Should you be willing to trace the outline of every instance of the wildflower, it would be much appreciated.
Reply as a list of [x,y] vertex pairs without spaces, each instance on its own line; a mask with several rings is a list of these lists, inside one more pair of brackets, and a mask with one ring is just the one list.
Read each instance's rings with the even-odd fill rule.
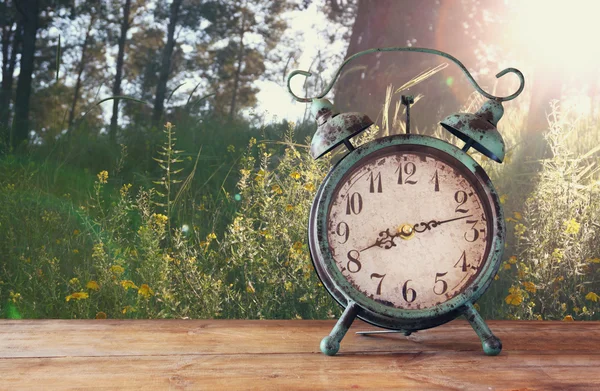
[[597,303],[600,298],[597,294],[593,292],[589,292],[585,297],[586,299]]
[[95,319],[107,319],[107,314],[105,312],[101,311],[96,314]]
[[275,184],[277,185],[273,185],[271,189],[274,193],[278,194],[282,194],[283,192],[280,186],[280,185]]
[[302,249],[303,244],[300,242],[298,241],[294,243],[292,248],[297,252],[300,252]]
[[564,252],[561,249],[555,248],[551,256],[553,260],[554,260],[558,263],[559,263],[563,260],[564,256]]
[[154,294],[153,290],[146,284],[142,284],[139,289],[138,291],[138,295],[148,298]]
[[508,261],[511,264],[516,264],[517,259],[516,256],[511,256]]
[[92,290],[98,291],[100,289],[99,285],[96,281],[92,280],[93,281],[89,281],[86,285],[86,288]]
[[132,186],[131,184],[125,184],[121,187],[120,192],[121,196],[124,197],[125,197]]
[[94,244],[92,251],[92,258],[96,259],[100,259],[104,258],[105,254],[102,242],[101,242]]
[[124,273],[124,271],[125,271],[123,267],[119,265],[112,265],[110,269],[111,272],[116,275],[120,275]]
[[574,318],[570,315],[568,315],[564,317],[563,320],[564,321],[574,321]]
[[121,284],[124,289],[127,290],[130,288],[138,289],[138,287],[130,280],[121,280],[120,284]]
[[289,212],[293,210],[294,209],[293,205],[289,204],[287,204],[285,209],[286,209],[287,212]]
[[14,303],[15,303],[22,298],[20,293],[16,293],[11,290],[9,293],[10,297],[10,300]]
[[567,307],[566,303],[561,303],[561,309],[563,312],[566,311]]
[[472,306],[476,309],[474,310],[480,311],[480,307],[478,303],[476,303]]
[[564,233],[568,235],[571,234],[575,235],[576,234],[580,231],[580,223],[579,223],[574,219],[573,219],[563,222],[564,232]]
[[291,291],[292,287],[292,283],[291,281],[287,281],[284,283],[284,287],[286,291]]
[[73,235],[75,236],[79,235],[80,231],[76,229],[73,231]]
[[66,300],[67,302],[71,300],[71,299],[76,300],[81,300],[86,299],[89,297],[88,293],[84,292],[75,292],[70,295],[66,296]]
[[252,137],[249,141],[249,145],[251,146],[256,145],[257,141],[256,138]]
[[600,263],[600,258],[592,258],[587,261],[590,263],[596,263],[596,264]]
[[510,294],[505,298],[505,302],[510,305],[518,306],[519,305],[523,302],[523,298],[521,289],[517,287],[512,287],[508,289]]
[[211,241],[216,239],[217,237],[215,233],[213,232],[211,232],[211,233],[207,235],[206,239],[208,240],[206,241]]
[[107,184],[108,174],[109,176],[108,171],[104,170],[97,174],[97,175],[99,183],[103,184]]
[[310,183],[308,183],[304,185],[304,189],[310,192],[314,191],[315,189],[315,188],[314,184]]
[[300,179],[301,175],[297,172],[295,171],[290,174],[290,175],[292,178],[297,180]]
[[522,224],[521,225],[520,223],[515,226],[515,231],[516,235],[520,237],[523,236],[524,232],[526,231],[526,227]]
[[501,204],[504,204],[508,198],[508,195],[506,194],[504,194],[499,197],[499,199]]
[[496,274],[494,277],[494,280],[499,280],[500,276],[499,278],[499,275]]
[[522,214],[518,212],[514,212],[514,216],[516,220],[521,220],[522,218]]
[[129,305],[128,305],[123,308],[122,313],[125,314],[128,312],[136,312],[136,309],[133,307]]
[[79,252],[79,250],[78,249],[74,249],[72,250],[73,254],[78,254]]
[[261,170],[258,171],[256,177],[255,175],[255,180],[256,182],[260,182],[260,181],[264,180],[265,175],[265,171],[261,169]]
[[69,284],[74,285],[75,285],[79,284],[79,282],[78,278],[73,278],[69,280]]
[[507,263],[505,263],[504,266],[504,270],[510,270],[511,268],[511,264]]
[[578,307],[573,307],[573,310],[576,314],[580,312],[582,310]]
[[168,217],[162,214],[159,214],[153,213],[151,217],[152,220],[154,224],[155,224],[159,227],[164,227],[166,224],[168,220]]
[[252,282],[250,281],[249,280],[246,288],[246,292],[249,293],[255,293],[255,288],[253,286]]
[[523,286],[524,286],[526,291],[533,293],[536,293],[537,290],[535,284],[531,282],[523,282]]
[[227,146],[227,151],[230,153],[234,153],[235,151],[235,146],[231,144]]

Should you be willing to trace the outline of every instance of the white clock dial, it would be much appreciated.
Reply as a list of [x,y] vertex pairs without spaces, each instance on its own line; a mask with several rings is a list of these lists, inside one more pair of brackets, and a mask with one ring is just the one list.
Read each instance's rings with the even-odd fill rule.
[[384,304],[403,309],[425,309],[447,301],[465,289],[481,270],[489,251],[492,213],[485,194],[472,173],[454,158],[442,152],[431,153],[391,148],[361,161],[352,168],[334,191],[327,218],[329,247],[338,269],[355,288],[367,296]]

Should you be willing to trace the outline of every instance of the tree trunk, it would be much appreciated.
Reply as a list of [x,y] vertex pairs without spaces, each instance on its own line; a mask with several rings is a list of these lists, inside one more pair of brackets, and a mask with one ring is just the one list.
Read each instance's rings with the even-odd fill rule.
[[237,94],[239,87],[239,82],[243,60],[244,52],[244,46],[245,24],[246,11],[247,10],[243,9],[239,38],[240,38],[238,55],[236,72],[234,76],[234,82],[231,101],[229,117],[230,121],[236,113],[236,104]]
[[164,101],[166,94],[166,88],[170,73],[171,73],[171,59],[175,45],[175,39],[174,34],[178,19],[179,9],[183,0],[173,0],[170,7],[169,23],[167,33],[167,42],[162,55],[162,61],[156,93],[155,101],[153,111],[153,123],[159,127],[160,127],[160,121],[162,117],[164,108]]
[[[123,10],[123,18],[121,26],[121,31],[118,44],[118,54],[116,64],[116,74],[112,92],[113,96],[119,96],[121,92],[122,72],[124,60],[124,53],[127,34],[130,26],[130,12],[131,0],[125,0],[125,4]],[[111,144],[116,144],[118,119],[119,110],[118,109],[119,99],[113,99],[113,108],[110,127],[109,130],[109,139]]]
[[32,76],[34,68],[36,37],[38,26],[39,4],[39,0],[22,0],[21,6],[19,10],[22,14],[23,20],[23,29],[22,52],[20,64],[20,71],[17,86],[15,101],[14,131],[11,135],[11,143],[14,148],[27,141],[29,132],[29,110],[30,98],[32,87]]
[[[14,72],[16,64],[17,54],[18,53],[21,40],[21,23],[17,23],[14,34],[10,31],[12,26],[7,25],[3,31],[2,46],[3,59],[2,70],[2,80],[0,94],[0,128],[7,129],[10,121],[10,105],[12,98],[12,90],[14,78]],[[7,134],[6,143],[10,142]]]
[[77,74],[77,78],[74,93],[69,115],[68,124],[68,129],[71,129],[72,124],[75,117],[76,108],[79,97],[79,93],[81,88],[83,71],[84,71],[86,62],[86,53],[91,32],[93,26],[96,18],[92,15],[90,15],[90,21],[88,27],[86,31],[86,35],[84,41],[82,45],[80,62],[78,67]]

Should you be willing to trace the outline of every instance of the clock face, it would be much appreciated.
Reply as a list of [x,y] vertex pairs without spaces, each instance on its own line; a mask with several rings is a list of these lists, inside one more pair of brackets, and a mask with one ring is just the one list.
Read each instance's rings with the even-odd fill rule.
[[417,310],[429,308],[447,301],[466,289],[481,271],[490,251],[493,217],[486,193],[473,173],[452,156],[436,149],[424,146],[416,147],[390,147],[381,149],[356,163],[334,189],[327,215],[327,238],[331,254],[339,271],[360,292],[378,302],[400,309]]

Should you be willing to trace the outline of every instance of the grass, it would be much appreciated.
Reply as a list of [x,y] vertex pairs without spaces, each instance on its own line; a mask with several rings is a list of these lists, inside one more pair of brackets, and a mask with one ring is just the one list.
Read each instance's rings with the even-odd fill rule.
[[[226,123],[213,119],[180,115],[163,130],[129,126],[121,148],[111,147],[105,136],[84,125],[70,136],[32,147],[28,155],[3,154],[0,164],[0,253],[4,259],[0,268],[0,315],[11,318],[326,318],[339,316],[340,309],[321,286],[309,258],[305,229],[314,193],[336,156],[313,161],[306,148],[314,125],[276,124],[256,129],[243,122]],[[504,261],[495,282],[477,305],[486,318],[588,320],[600,318],[600,244],[597,240],[600,216],[598,161],[600,134],[593,116],[578,113],[572,105],[552,102],[548,131],[541,135],[522,132],[528,109],[511,103],[499,125],[507,145],[507,158],[502,166],[472,153],[490,175],[502,197],[509,231]],[[402,129],[398,109],[382,131],[391,134]],[[464,111],[471,111],[483,102],[474,99]],[[434,135],[455,142],[439,130]],[[360,142],[376,137],[377,128]]]

